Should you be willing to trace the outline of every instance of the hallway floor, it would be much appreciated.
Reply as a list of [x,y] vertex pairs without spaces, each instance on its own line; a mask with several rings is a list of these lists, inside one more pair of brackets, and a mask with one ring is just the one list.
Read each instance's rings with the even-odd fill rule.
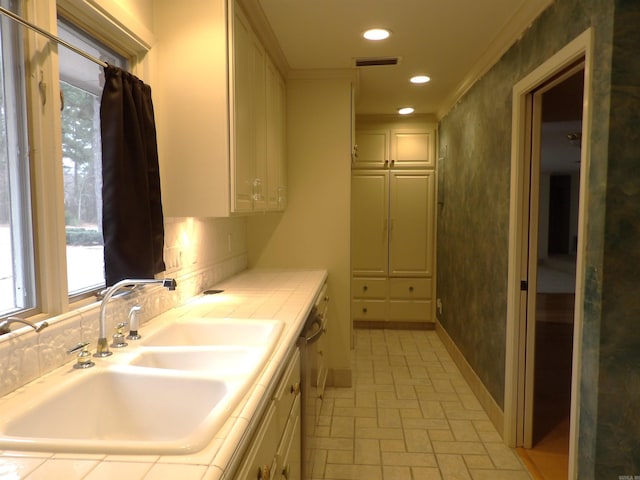
[[354,380],[352,388],[328,388],[322,409],[318,442],[320,450],[313,472],[313,479],[422,480],[517,480],[532,479],[515,451],[506,447],[437,335],[435,331],[377,330],[356,329],[353,357]]
[[553,429],[531,449],[518,448],[517,452],[527,466],[532,475],[535,480],[564,480],[568,478],[568,463],[569,419],[568,417]]

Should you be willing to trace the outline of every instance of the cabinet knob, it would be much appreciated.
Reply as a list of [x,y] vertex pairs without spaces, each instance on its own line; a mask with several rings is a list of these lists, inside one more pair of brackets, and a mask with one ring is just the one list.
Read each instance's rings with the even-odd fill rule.
[[363,314],[366,314],[367,313],[367,309],[368,308],[364,307],[362,309]]
[[258,178],[255,178],[252,183],[252,200],[255,201],[261,201],[263,197],[262,188],[262,179]]
[[413,292],[414,291],[414,287],[413,286],[409,286],[409,292]]
[[363,286],[363,291],[367,292],[366,291],[368,290],[368,286],[366,285]]
[[261,467],[259,467],[257,475],[257,480],[269,480],[271,477],[270,471],[271,467],[270,465],[264,465]]
[[301,390],[300,383],[298,382],[296,383],[291,385],[290,389],[290,393],[296,396],[300,393],[300,388]]

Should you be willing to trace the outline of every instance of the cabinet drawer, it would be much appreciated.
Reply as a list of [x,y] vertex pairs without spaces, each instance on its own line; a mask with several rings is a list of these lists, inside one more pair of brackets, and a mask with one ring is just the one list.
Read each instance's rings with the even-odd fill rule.
[[276,390],[274,395],[276,422],[278,430],[282,430],[285,426],[295,400],[300,395],[300,356],[299,349],[296,348],[294,352],[290,357],[289,364],[283,376],[281,381]]
[[385,298],[387,289],[387,278],[353,278],[352,283],[352,294],[354,298]]
[[432,293],[432,279],[426,278],[391,278],[389,285],[389,295],[391,299],[416,299],[427,300],[431,299]]
[[432,302],[420,300],[418,301],[396,301],[392,300],[389,304],[390,313],[389,318],[392,321],[432,321]]
[[386,320],[386,300],[352,300],[352,314],[353,320]]

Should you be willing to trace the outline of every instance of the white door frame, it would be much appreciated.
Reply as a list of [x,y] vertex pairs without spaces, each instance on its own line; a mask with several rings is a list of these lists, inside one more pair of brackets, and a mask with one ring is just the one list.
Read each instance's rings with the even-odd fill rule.
[[585,62],[582,131],[580,185],[576,279],[570,425],[569,478],[576,478],[576,451],[578,435],[578,424],[582,319],[583,315],[585,247],[587,201],[587,181],[589,174],[589,145],[591,117],[590,104],[593,54],[592,47],[592,29],[588,29],[516,84],[513,93],[511,172],[507,309],[505,390],[504,405],[504,442],[511,447],[521,446],[523,432],[521,427],[524,414],[524,359],[526,348],[526,326],[522,312],[526,310],[526,295],[520,291],[520,281],[525,279],[526,260],[523,262],[523,242],[528,234],[528,219],[522,216],[524,202],[528,202],[529,172],[525,167],[527,157],[530,153],[530,138],[531,92],[568,66],[582,58]]

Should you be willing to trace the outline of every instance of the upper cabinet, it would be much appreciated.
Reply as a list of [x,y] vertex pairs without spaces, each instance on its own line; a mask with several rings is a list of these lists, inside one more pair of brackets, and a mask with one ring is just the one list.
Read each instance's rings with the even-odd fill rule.
[[369,128],[365,127],[356,129],[356,144],[354,148],[353,168],[435,168],[434,152],[434,129],[398,128]]
[[174,0],[157,0],[154,4],[157,35],[153,79],[164,212],[166,216],[220,217],[269,210],[282,210],[286,207],[285,116],[286,94],[284,80],[243,13],[233,0],[190,0],[188,9]]

